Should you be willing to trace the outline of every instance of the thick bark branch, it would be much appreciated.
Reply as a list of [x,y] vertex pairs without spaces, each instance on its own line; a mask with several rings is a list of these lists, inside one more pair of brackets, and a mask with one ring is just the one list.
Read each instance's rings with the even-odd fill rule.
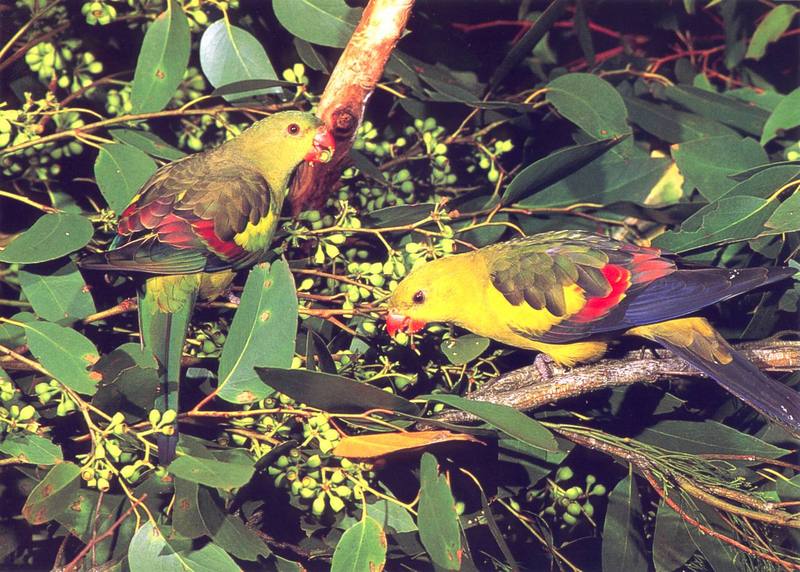
[[333,130],[337,145],[333,159],[329,163],[312,166],[302,165],[296,175],[290,197],[293,213],[297,214],[305,209],[316,209],[322,206],[338,178],[342,164],[349,152],[356,130],[362,121],[366,104],[383,72],[386,63],[405,27],[415,0],[370,0],[355,31],[331,75],[318,107],[317,115]]
[[[640,383],[654,383],[677,376],[707,377],[682,360],[676,357],[667,350],[660,349],[645,356],[639,351],[629,353],[620,359],[606,359],[589,365],[566,370],[556,369],[550,379],[543,379],[539,371],[532,365],[512,371],[500,376],[479,390],[467,395],[470,399],[506,405],[522,411],[529,411],[562,400],[582,395],[597,390]],[[763,370],[786,372],[800,370],[800,341],[761,341],[736,346],[744,355]],[[439,421],[462,421],[475,420],[475,416],[459,411],[449,411],[437,417]]]

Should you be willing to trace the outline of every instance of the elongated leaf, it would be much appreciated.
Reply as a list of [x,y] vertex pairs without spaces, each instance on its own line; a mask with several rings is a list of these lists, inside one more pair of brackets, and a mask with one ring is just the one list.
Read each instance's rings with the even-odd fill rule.
[[140,189],[155,172],[157,168],[156,162],[144,152],[136,147],[122,143],[113,143],[102,146],[94,166],[95,177],[99,187],[110,208],[117,213],[121,213]]
[[444,430],[431,430],[429,431],[401,432],[392,432],[343,437],[333,450],[333,454],[340,457],[370,459],[378,458],[401,452],[415,450],[442,443],[460,441],[468,441],[481,444],[479,440],[469,435],[456,433]]
[[[229,24],[226,20],[222,19],[215,22],[204,31],[200,44],[200,61],[202,69],[211,84],[216,88],[237,82],[252,80],[278,80],[277,76],[265,50],[258,40],[245,30]],[[248,91],[218,94],[224,96],[227,101],[235,101],[269,93],[281,92],[280,88],[270,87],[266,89],[259,88]]]
[[269,388],[265,387],[254,371],[254,366],[290,367],[294,352],[294,340],[297,332],[298,304],[293,278],[285,261],[281,260],[270,265],[260,263],[250,271],[239,306],[229,331],[220,361],[219,369],[220,397],[228,401],[239,403],[248,403],[262,398],[269,394]]
[[735,429],[714,421],[696,422],[664,420],[647,429],[637,436],[638,440],[670,450],[694,454],[724,454],[749,455],[768,458],[777,458],[789,453],[786,449],[779,448],[750,435],[740,432]]
[[67,510],[74,495],[80,487],[80,468],[75,464],[68,462],[62,462],[54,465],[43,479],[30,493],[22,510],[22,515],[30,524],[37,525],[42,524],[54,519],[58,515]]
[[767,154],[755,140],[736,136],[721,136],[701,139],[673,145],[672,150],[673,156],[689,187],[696,187],[705,198],[711,201],[719,198],[737,184],[730,175],[768,162]]
[[241,568],[236,563],[225,551],[212,543],[208,543],[196,550],[190,543],[172,540],[168,543],[165,539],[167,535],[148,521],[139,528],[129,545],[127,562],[131,572],[188,572],[240,572]]
[[294,82],[272,79],[254,79],[237,81],[223,85],[212,92],[212,96],[222,96],[239,95],[251,92],[266,92],[276,87],[289,87],[294,88],[300,85]]
[[475,415],[497,429],[531,446],[545,451],[554,452],[558,450],[558,445],[551,432],[535,420],[520,412],[510,407],[481,401],[475,401],[453,395],[437,395],[422,396],[422,398],[443,403]]
[[135,147],[151,156],[172,161],[179,159],[187,155],[184,152],[170,145],[156,135],[150,132],[135,129],[117,128],[109,131],[113,138],[122,143]]
[[764,223],[769,219],[778,204],[760,198],[749,196],[725,197],[704,207],[686,220],[678,231],[667,232],[656,239],[654,245],[672,252],[679,253],[712,245],[754,238],[764,230]]
[[326,74],[330,74],[330,69],[328,64],[324,57],[308,42],[295,36],[293,43],[298,55],[303,63],[310,68],[316,71],[322,72]]
[[90,371],[87,369],[99,360],[98,351],[92,342],[77,331],[49,322],[33,321],[25,323],[24,327],[31,352],[50,373],[60,382],[83,395],[93,395],[97,389],[97,383],[103,378],[99,372]]
[[177,477],[192,482],[205,485],[213,488],[228,489],[238,488],[246,484],[255,472],[252,465],[218,461],[214,459],[208,459],[182,455],[169,464],[169,471]]
[[642,204],[649,195],[651,190],[659,181],[670,166],[670,160],[663,158],[652,158],[644,153],[635,153],[630,157],[624,157],[611,153],[606,153],[578,170],[557,182],[544,188],[527,198],[518,202],[522,206],[536,208],[556,208],[568,206],[578,203],[591,203],[599,205],[607,205],[624,200]]
[[631,470],[628,476],[618,483],[609,496],[609,501],[603,528],[603,543],[602,554],[603,570],[646,570],[648,566],[644,539],[642,535],[642,519],[641,500]]
[[622,141],[623,137],[615,137],[559,150],[535,162],[524,169],[513,179],[506,189],[501,200],[503,204],[512,204],[572,174],[578,169],[590,163]]
[[669,86],[664,89],[664,94],[668,99],[701,116],[740,130],[752,135],[760,135],[769,114],[760,108],[746,104],[734,98],[700,89],[688,86]]
[[355,29],[362,10],[349,7],[344,0],[273,0],[273,9],[278,20],[290,33],[299,38],[314,44],[333,47],[344,47]]
[[490,339],[472,334],[468,334],[460,337],[448,340],[442,343],[442,351],[451,363],[455,365],[462,365],[469,362],[478,357],[487,349],[490,343]]
[[674,510],[662,502],[659,505],[656,518],[655,531],[653,541],[653,559],[656,572],[673,572],[684,565],[698,549],[693,541],[688,529],[690,525],[683,520]]
[[420,412],[416,405],[403,398],[384,391],[376,387],[335,375],[296,369],[263,368],[257,366],[256,371],[263,382],[274,389],[291,397],[299,402],[333,413],[344,413],[361,412],[373,409],[386,409],[416,415]]
[[730,175],[730,178],[736,181],[740,182],[750,178],[755,175],[763,171],[770,170],[776,168],[792,165],[800,166],[800,160],[790,160],[788,161],[776,161],[762,164]]
[[745,56],[747,58],[759,60],[765,55],[768,45],[778,40],[781,36],[789,27],[793,18],[797,14],[798,10],[795,6],[785,4],[776,6],[770,10],[770,11],[758,25],[752,37]]
[[43,262],[62,257],[81,248],[87,244],[93,235],[93,226],[88,219],[80,215],[70,213],[44,214],[29,228],[12,241],[4,250],[0,250],[0,262],[29,264]]
[[800,125],[800,88],[797,88],[789,94],[784,97],[774,110],[765,123],[761,136],[760,143],[765,145],[786,130],[792,129]]
[[422,456],[420,470],[420,496],[418,512],[418,522],[420,539],[435,565],[446,570],[460,570],[463,552],[462,548],[459,522],[452,493],[445,477],[439,473],[438,463],[433,455],[426,453]]
[[18,273],[20,285],[25,296],[32,305],[34,311],[40,318],[51,321],[69,320],[74,321],[85,317],[97,311],[88,288],[74,262],[68,259],[63,259],[58,261],[37,265],[28,265]]
[[570,3],[569,0],[556,0],[549,4],[542,14],[538,17],[535,23],[512,48],[496,69],[491,78],[489,86],[490,90],[494,89],[516,66],[520,62],[531,53],[533,49],[544,37],[548,31],[562,14]]
[[131,100],[135,113],[154,112],[162,110],[172,98],[186,71],[190,53],[191,41],[188,21],[180,3],[175,0],[169,0],[167,10],[160,15],[147,30],[139,55],[132,85]]
[[378,522],[368,516],[344,532],[337,545],[332,559],[331,568],[332,572],[350,572],[371,571],[380,572],[384,568],[386,561],[387,542],[385,533]]
[[[418,530],[417,526],[408,510],[394,502],[391,502],[385,499],[377,499],[373,502],[370,502],[366,504],[367,515],[377,521],[383,529],[395,532],[395,533],[412,532]],[[340,523],[340,527],[344,528],[348,528],[358,522],[358,518],[351,516],[345,516]]]
[[715,136],[730,135],[740,135],[732,129],[716,121],[690,113],[679,111],[665,105],[659,105],[645,101],[639,98],[624,96],[623,98],[627,107],[630,121],[649,133],[669,143],[676,143]]
[[578,126],[594,139],[620,138],[631,131],[627,121],[627,110],[623,99],[614,87],[606,81],[595,75],[583,73],[572,73],[560,77],[547,84],[546,98],[558,111],[562,115]]
[[179,478],[175,478],[174,482],[175,490],[175,501],[172,516],[172,523],[176,531],[188,538],[197,538],[209,534],[209,531],[205,525],[199,505],[198,495],[199,487],[198,483]]
[[218,494],[205,487],[199,487],[197,498],[199,513],[198,517],[201,521],[206,534],[211,537],[215,544],[231,555],[242,560],[255,561],[260,557],[267,557],[272,553],[263,540],[244,524],[240,518],[228,514]]
[[48,439],[32,433],[14,433],[8,435],[0,445],[0,452],[30,463],[40,465],[50,465],[55,464],[63,459],[62,450],[60,446],[56,445]]
[[779,205],[765,224],[766,227],[779,233],[796,231],[800,229],[800,194],[796,191],[792,195]]

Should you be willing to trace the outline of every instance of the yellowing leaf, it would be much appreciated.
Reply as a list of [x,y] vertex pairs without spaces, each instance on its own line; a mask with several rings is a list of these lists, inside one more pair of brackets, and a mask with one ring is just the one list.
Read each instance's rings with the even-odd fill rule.
[[431,445],[446,442],[459,441],[482,442],[471,436],[443,430],[431,430],[429,431],[385,433],[347,437],[343,438],[333,450],[334,454],[341,457],[356,458],[379,458],[399,452],[425,448]]

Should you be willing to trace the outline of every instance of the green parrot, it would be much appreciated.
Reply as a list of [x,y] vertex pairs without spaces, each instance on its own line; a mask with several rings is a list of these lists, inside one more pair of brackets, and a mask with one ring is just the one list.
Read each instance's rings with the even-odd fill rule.
[[[181,358],[187,329],[196,299],[212,299],[227,290],[236,272],[263,261],[267,255],[293,172],[303,162],[328,162],[335,147],[332,133],[311,113],[288,111],[271,115],[257,122],[237,137],[214,149],[195,154],[163,166],[147,181],[120,216],[116,235],[108,251],[83,258],[79,263],[83,268],[135,274],[145,278],[139,294],[139,321],[142,345],[154,354],[160,365],[161,384],[155,407],[162,412],[179,410],[178,403]],[[158,441],[159,462],[165,466],[174,459],[177,442],[177,428],[174,424]]]

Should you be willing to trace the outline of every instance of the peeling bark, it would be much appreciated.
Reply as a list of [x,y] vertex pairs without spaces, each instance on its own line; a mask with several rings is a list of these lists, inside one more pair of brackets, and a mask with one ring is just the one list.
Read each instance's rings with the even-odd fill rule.
[[293,214],[321,207],[338,179],[342,165],[349,152],[357,129],[362,121],[366,104],[382,75],[386,62],[402,34],[415,0],[371,0],[365,9],[361,19],[334,70],[319,103],[317,114],[331,129],[336,140],[336,150],[333,158],[329,163],[312,166],[302,165],[298,170],[290,195]]

